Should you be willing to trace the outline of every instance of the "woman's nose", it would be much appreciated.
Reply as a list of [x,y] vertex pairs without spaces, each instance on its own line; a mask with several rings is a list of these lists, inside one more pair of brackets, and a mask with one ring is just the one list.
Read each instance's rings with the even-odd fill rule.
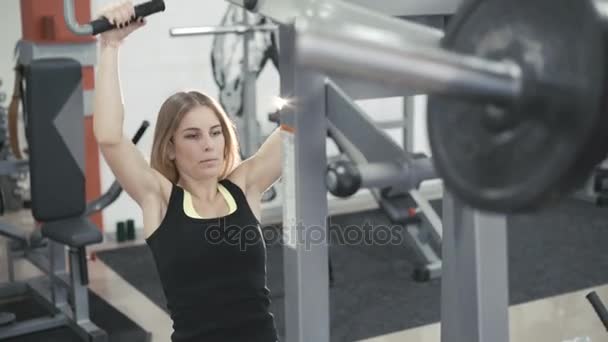
[[205,135],[201,140],[201,144],[202,148],[206,151],[211,150],[213,147],[213,139],[211,139],[211,137],[207,135]]

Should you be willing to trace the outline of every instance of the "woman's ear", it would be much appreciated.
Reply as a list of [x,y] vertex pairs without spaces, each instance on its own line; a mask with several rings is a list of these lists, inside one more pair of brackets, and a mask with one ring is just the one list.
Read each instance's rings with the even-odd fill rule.
[[175,151],[175,146],[173,140],[173,138],[171,138],[168,143],[167,148],[167,153],[170,160],[174,161],[175,159],[176,154]]

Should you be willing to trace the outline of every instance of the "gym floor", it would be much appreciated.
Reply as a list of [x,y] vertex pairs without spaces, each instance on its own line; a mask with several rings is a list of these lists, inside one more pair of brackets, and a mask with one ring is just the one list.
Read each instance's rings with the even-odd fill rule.
[[[604,299],[608,298],[608,285],[585,288],[572,292],[514,305],[510,309],[510,341],[561,342],[592,342],[608,340],[608,335],[585,299],[585,295],[591,290],[595,290]],[[91,290],[104,299],[153,335],[153,341],[170,341],[171,322],[165,311],[125,280],[99,258],[94,261],[89,263],[90,285]],[[430,341],[439,341],[440,326],[437,322],[362,340],[372,342],[415,341],[421,342]],[[144,245],[141,234],[138,240],[117,245],[109,236],[104,243],[92,248],[99,252]],[[14,224],[26,227],[33,227],[33,221],[28,210],[8,214],[3,218]],[[16,275],[18,279],[35,275],[37,271],[28,262],[20,261],[16,264]],[[8,279],[4,265],[0,270],[0,282]],[[5,248],[3,243],[1,249]]]

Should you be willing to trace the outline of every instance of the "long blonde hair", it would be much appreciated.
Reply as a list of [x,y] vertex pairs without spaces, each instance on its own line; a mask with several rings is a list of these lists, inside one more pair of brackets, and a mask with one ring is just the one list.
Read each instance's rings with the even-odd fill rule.
[[151,157],[151,166],[162,174],[173,183],[179,182],[179,174],[175,162],[169,158],[168,150],[171,139],[185,115],[193,109],[199,106],[204,106],[212,110],[216,115],[219,120],[225,140],[224,153],[224,165],[219,180],[226,178],[240,160],[238,140],[235,131],[234,123],[228,116],[219,103],[214,99],[198,91],[191,91],[187,92],[179,92],[169,97],[162,105],[159,111],[155,128]]

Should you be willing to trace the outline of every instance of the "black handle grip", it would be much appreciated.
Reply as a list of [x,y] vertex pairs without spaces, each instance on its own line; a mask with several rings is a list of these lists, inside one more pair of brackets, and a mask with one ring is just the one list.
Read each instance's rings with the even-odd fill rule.
[[[129,22],[134,22],[139,18],[148,16],[155,13],[161,12],[165,10],[165,4],[163,0],[151,0],[151,1],[144,3],[138,5],[134,7],[135,13],[135,18]],[[110,30],[116,28],[116,26],[111,24],[107,18],[103,17],[90,22],[91,27],[92,26],[93,30],[92,34],[96,35]]]
[[140,127],[132,139],[133,144],[137,144],[140,139],[143,135],[149,126],[151,124],[146,120],[144,120]]
[[586,297],[593,307],[606,329],[607,331],[608,329],[608,312],[596,292],[590,292]]

